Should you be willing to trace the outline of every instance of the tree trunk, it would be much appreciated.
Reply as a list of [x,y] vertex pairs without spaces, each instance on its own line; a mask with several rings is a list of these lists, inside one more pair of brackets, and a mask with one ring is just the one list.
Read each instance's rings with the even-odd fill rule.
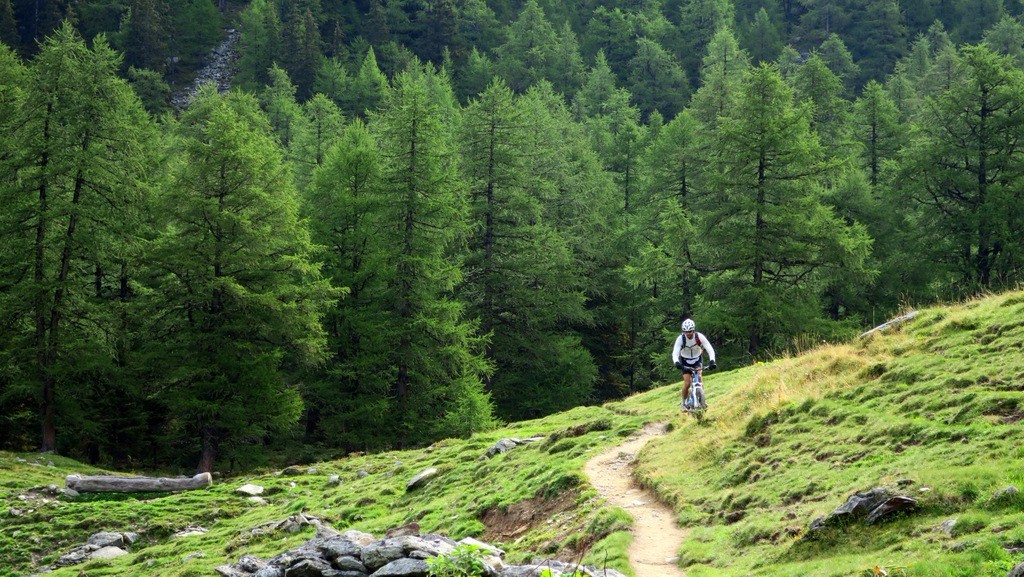
[[197,473],[207,473],[211,472],[217,455],[218,443],[218,438],[216,433],[212,427],[203,427],[201,434],[202,450],[199,463],[197,467]]

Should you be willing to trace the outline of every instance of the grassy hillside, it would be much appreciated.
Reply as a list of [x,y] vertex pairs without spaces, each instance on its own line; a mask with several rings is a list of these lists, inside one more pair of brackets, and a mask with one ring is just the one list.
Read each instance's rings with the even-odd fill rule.
[[[874,575],[876,566],[892,575],[1002,575],[1024,555],[1024,497],[992,498],[995,491],[1012,484],[1024,489],[1024,449],[1019,448],[1024,418],[1024,293],[1010,293],[957,306],[927,310],[899,329],[842,346],[824,346],[800,356],[707,376],[710,416],[702,425],[679,414],[677,384],[602,407],[588,407],[460,440],[446,440],[424,450],[364,455],[309,466],[316,470],[293,476],[272,472],[218,480],[212,488],[173,495],[84,495],[70,502],[48,496],[46,485],[62,485],[65,474],[97,472],[74,461],[45,455],[0,453],[0,493],[6,505],[0,513],[0,575],[22,575],[49,563],[99,530],[134,531],[142,535],[129,556],[58,570],[52,575],[210,575],[213,567],[250,553],[268,558],[311,537],[314,530],[253,535],[248,529],[303,511],[341,529],[354,528],[380,535],[389,528],[416,521],[424,531],[476,537],[505,545],[514,561],[538,553],[626,570],[624,555],[631,520],[624,511],[603,506],[581,472],[586,459],[618,443],[647,422],[669,420],[671,432],[641,453],[640,477],[676,507],[681,524],[690,528],[680,559],[690,575],[839,576]],[[853,492],[888,485],[920,500],[918,511],[875,526],[855,525],[809,537],[808,524],[844,503]],[[500,437],[547,437],[490,459],[481,456]],[[266,486],[266,505],[251,504],[233,491],[246,482]],[[425,467],[439,468],[440,476],[423,489],[406,493],[406,482]],[[198,525],[208,533],[172,539],[174,533]],[[948,534],[937,528],[950,519],[958,520]],[[329,476],[340,475],[340,486],[327,486]]]
[[[1024,560],[1024,501],[1019,494],[994,499],[995,491],[1011,485],[1024,489],[1024,350],[1024,295],[1018,292],[973,301],[957,306],[925,310],[903,327],[842,346],[823,347],[794,358],[709,377],[708,386],[714,419],[702,427],[684,426],[652,444],[642,456],[641,477],[676,507],[682,524],[693,528],[681,556],[689,575],[841,576],[874,574],[877,566],[892,575],[939,576],[1003,576],[1016,563]],[[875,526],[856,524],[811,538],[806,531],[811,521],[836,509],[853,493],[879,486],[895,487],[920,501],[918,511]],[[664,405],[675,399],[666,389],[650,395],[639,406]],[[942,522],[957,520],[949,534],[938,529]]]

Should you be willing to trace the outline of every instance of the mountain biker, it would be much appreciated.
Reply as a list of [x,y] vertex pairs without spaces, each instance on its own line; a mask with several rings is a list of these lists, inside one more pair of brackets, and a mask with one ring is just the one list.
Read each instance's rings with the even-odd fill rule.
[[684,383],[682,391],[682,398],[681,409],[685,411],[691,409],[688,397],[694,373],[702,374],[702,355],[706,350],[710,362],[709,368],[716,369],[716,353],[705,335],[695,330],[695,322],[688,318],[683,321],[681,326],[682,332],[675,341],[672,353],[673,364],[684,373]]

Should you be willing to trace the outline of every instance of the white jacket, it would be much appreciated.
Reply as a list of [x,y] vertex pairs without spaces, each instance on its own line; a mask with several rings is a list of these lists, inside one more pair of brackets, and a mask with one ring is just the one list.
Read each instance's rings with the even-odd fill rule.
[[702,353],[706,350],[711,363],[715,362],[716,356],[715,352],[710,342],[704,334],[695,331],[693,339],[688,339],[684,334],[680,334],[677,338],[673,347],[672,356],[673,364],[681,360],[686,364],[694,364],[702,359]]

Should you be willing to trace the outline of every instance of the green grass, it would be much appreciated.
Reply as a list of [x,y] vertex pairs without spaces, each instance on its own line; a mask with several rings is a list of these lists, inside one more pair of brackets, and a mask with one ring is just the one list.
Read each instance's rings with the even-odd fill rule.
[[[1016,446],[1024,431],[1024,295],[1018,292],[922,311],[915,320],[898,329],[844,345],[822,347],[797,356],[708,378],[712,422],[704,427],[683,425],[642,452],[640,473],[644,481],[675,506],[681,524],[695,527],[680,556],[690,575],[839,576],[873,574],[876,565],[894,575],[1004,576],[1024,555],[1007,551],[1023,547],[1024,501],[1018,494],[994,501],[993,492],[1012,484],[1024,489],[1024,452]],[[874,526],[856,525],[812,539],[805,532],[811,521],[844,503],[852,493],[878,486],[897,487],[902,480],[903,492],[919,499],[918,511]],[[936,530],[945,520],[958,519],[951,536]],[[674,401],[674,391],[663,389],[661,403]],[[740,510],[743,518],[730,524],[725,515]]]
[[[992,497],[997,490],[1012,484],[1024,489],[1024,449],[1018,447],[1024,428],[1024,293],[1016,292],[925,311],[899,329],[842,345],[824,346],[793,357],[708,376],[706,387],[711,407],[703,423],[678,414],[678,383],[600,407],[586,407],[462,439],[444,440],[427,449],[356,456],[312,465],[317,473],[288,477],[270,471],[219,480],[209,489],[166,495],[90,495],[71,501],[53,499],[44,489],[70,473],[94,474],[99,471],[58,456],[0,453],[0,575],[21,575],[48,564],[98,530],[136,531],[142,536],[127,557],[59,570],[52,575],[210,575],[216,566],[252,554],[267,558],[309,539],[314,531],[253,536],[248,529],[304,511],[341,530],[352,528],[376,534],[416,520],[424,531],[482,538],[505,547],[512,562],[550,556],[628,571],[626,555],[632,521],[626,512],[603,504],[581,471],[587,459],[619,443],[647,422],[669,421],[670,433],[642,450],[637,475],[673,507],[688,536],[679,553],[688,576],[831,576],[874,575],[876,566],[894,576],[1003,576],[1024,554],[1013,552],[1024,547],[1024,496]],[[920,500],[916,511],[873,526],[856,524],[809,537],[809,522],[839,507],[852,493],[882,485],[896,488]],[[512,516],[524,507],[533,507],[537,517],[505,540],[493,519]],[[490,459],[480,458],[489,446],[503,436],[547,438]],[[233,491],[247,481],[265,486],[267,506],[252,505]],[[441,475],[421,490],[406,493],[405,483],[425,467],[436,467]],[[210,529],[204,534],[173,540],[172,534],[194,524]],[[949,533],[938,530],[949,519],[958,520]],[[327,487],[327,479],[337,473],[341,486]]]

